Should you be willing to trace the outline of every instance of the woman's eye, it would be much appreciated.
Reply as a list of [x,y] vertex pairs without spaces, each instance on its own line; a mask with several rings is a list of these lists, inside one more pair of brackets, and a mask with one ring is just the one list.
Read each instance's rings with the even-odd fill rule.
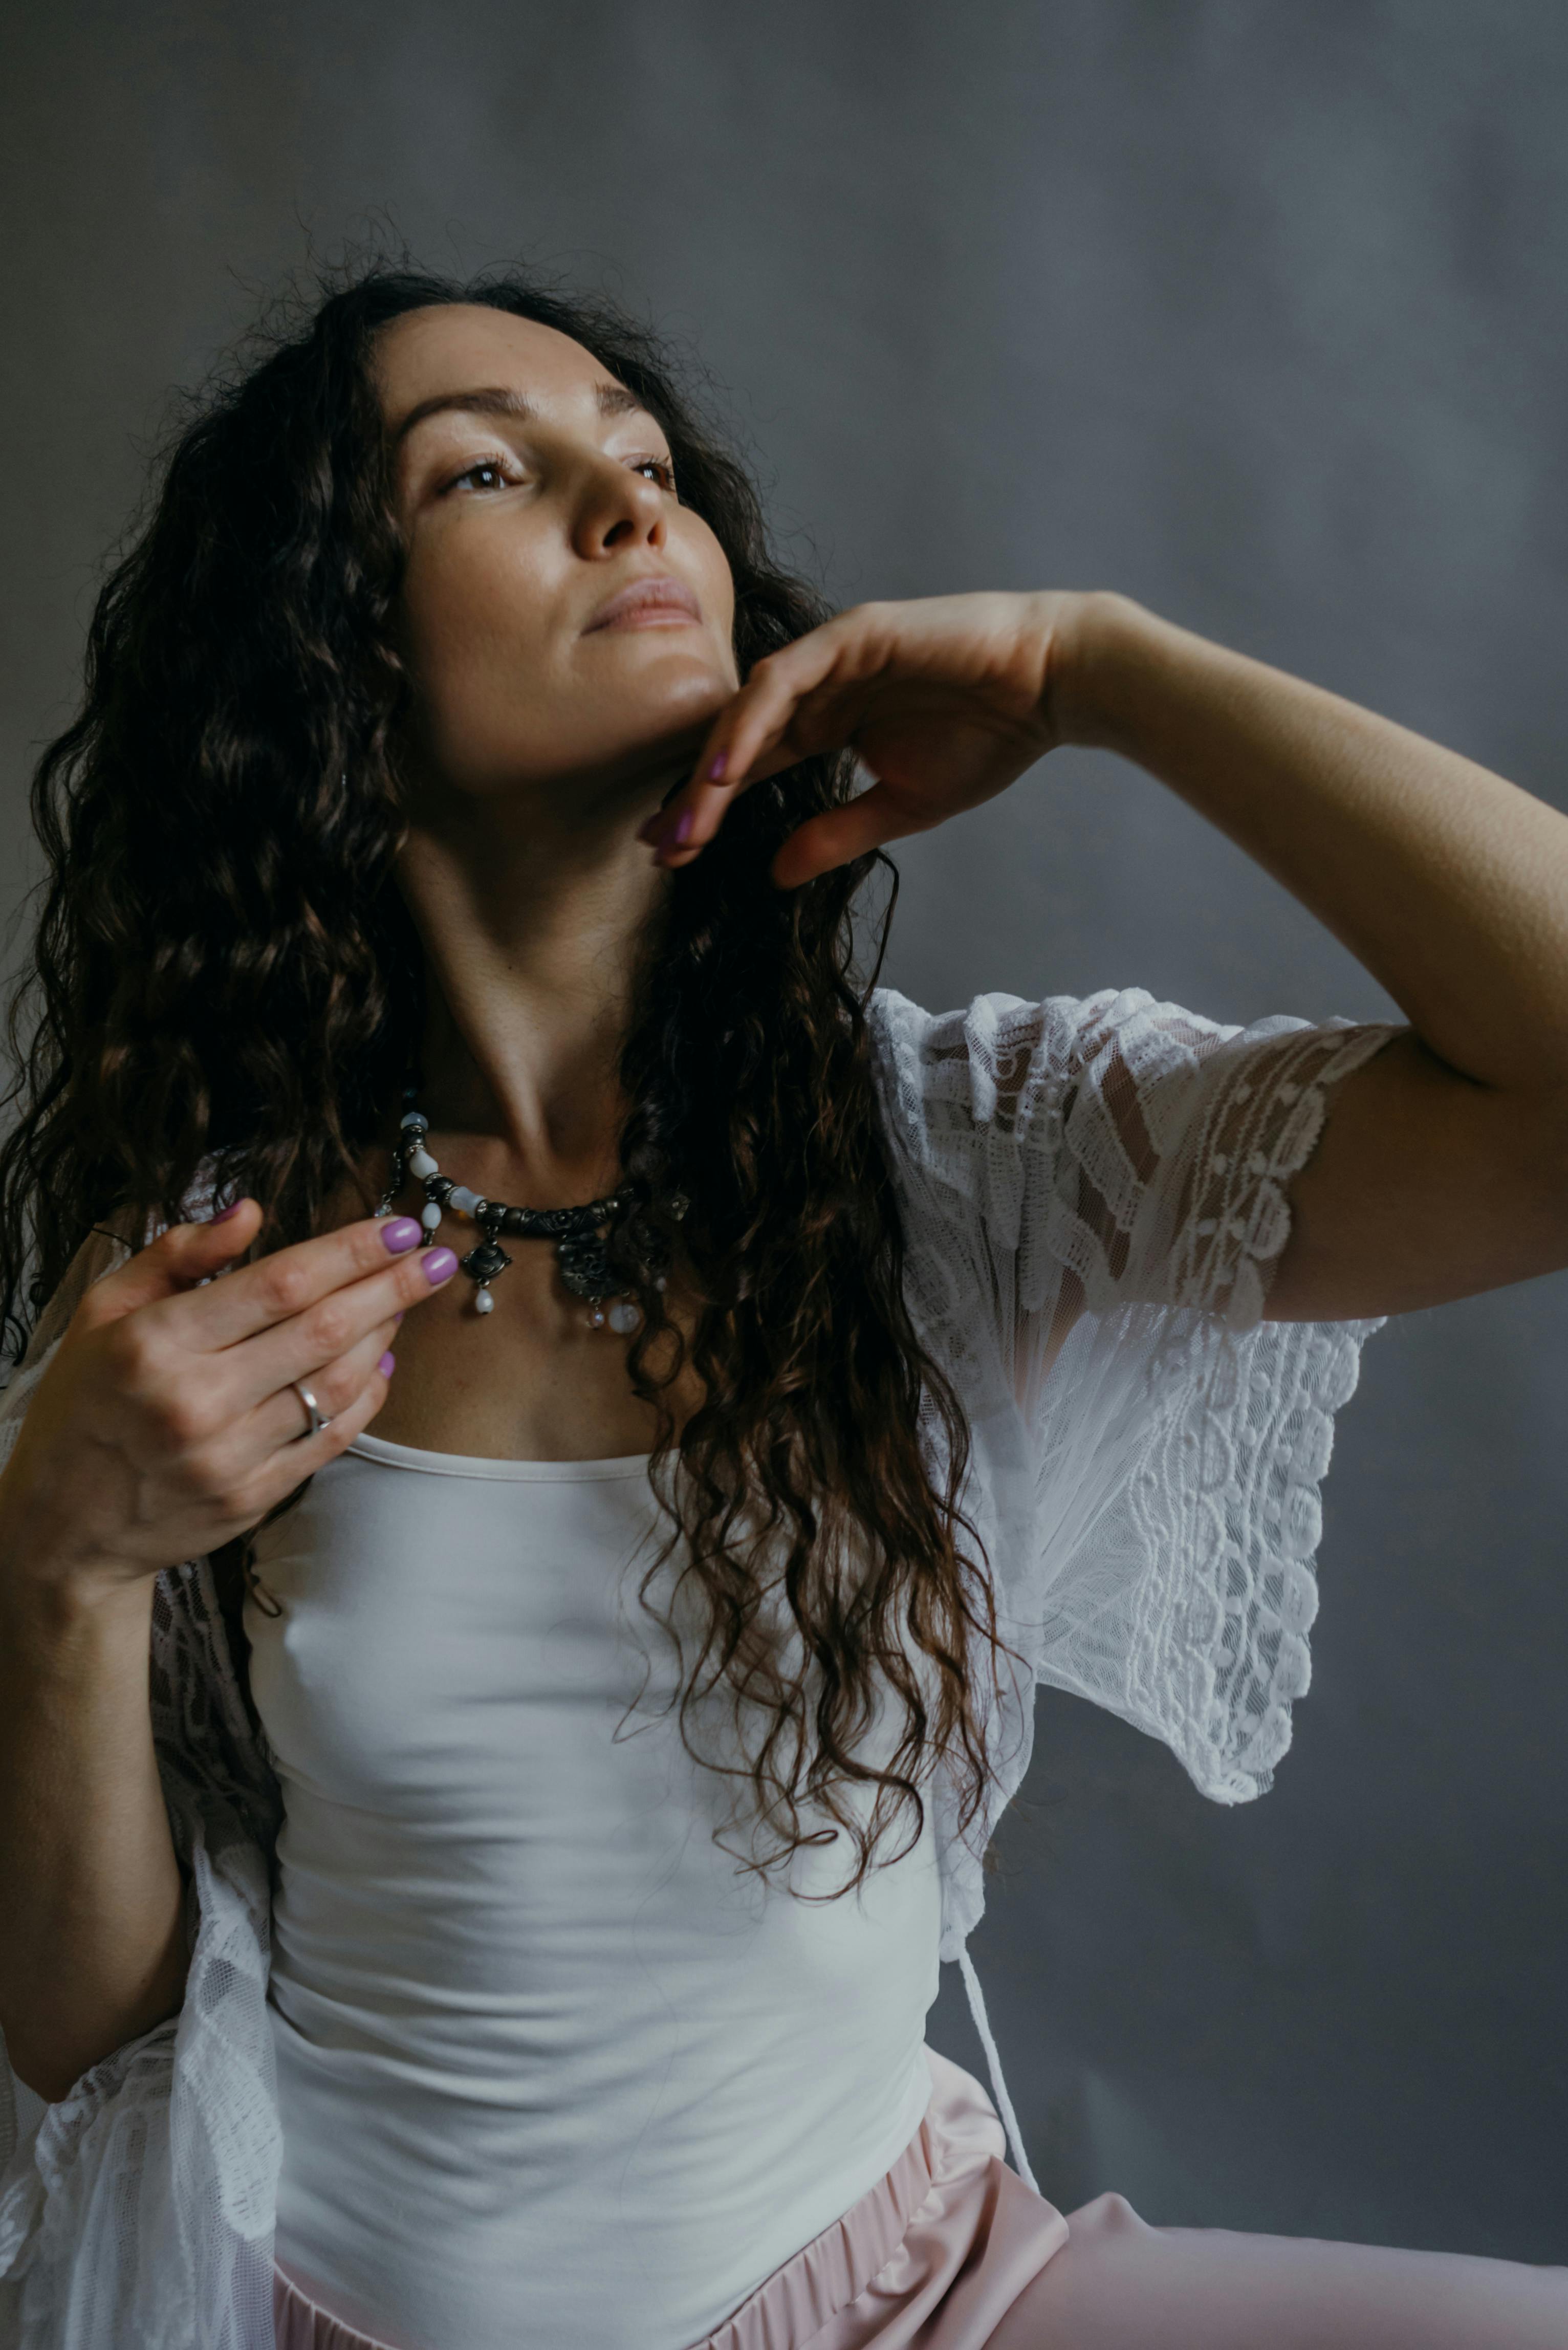
[[469,484],[483,492],[505,486],[505,473],[499,461],[486,460],[472,464],[449,483],[448,487],[454,490]]
[[[446,492],[467,491],[486,494],[510,486],[508,471],[502,460],[487,459],[475,462],[450,479],[445,485]],[[632,461],[630,470],[654,480],[668,492],[674,493],[675,482],[672,462],[666,458],[651,456]]]

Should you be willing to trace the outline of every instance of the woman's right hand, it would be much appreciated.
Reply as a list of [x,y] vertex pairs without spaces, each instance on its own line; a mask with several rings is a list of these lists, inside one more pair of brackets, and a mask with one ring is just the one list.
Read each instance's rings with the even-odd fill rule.
[[[401,1314],[444,1284],[457,1266],[451,1250],[420,1250],[421,1226],[410,1217],[360,1221],[212,1279],[250,1246],[263,1220],[258,1203],[246,1199],[219,1222],[173,1226],[92,1287],[75,1313],[31,1399],[0,1485],[0,1575],[61,1586],[88,1598],[144,1582],[161,1569],[211,1552],[259,1523],[276,1503],[347,1448],[383,1404],[392,1365],[387,1350]],[[331,1424],[311,1437],[295,1380],[306,1381]]]

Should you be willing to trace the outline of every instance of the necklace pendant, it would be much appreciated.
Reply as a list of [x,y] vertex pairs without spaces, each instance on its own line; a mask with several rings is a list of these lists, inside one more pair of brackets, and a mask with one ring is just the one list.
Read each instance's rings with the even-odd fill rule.
[[511,1255],[500,1247],[494,1240],[487,1238],[460,1260],[462,1269],[476,1284],[486,1285],[500,1275],[513,1262]]
[[[443,1176],[428,1147],[429,1121],[415,1103],[416,1086],[405,1087],[405,1104],[386,1190],[376,1206],[377,1216],[391,1213],[398,1193],[408,1177],[419,1181],[425,1194],[421,1217],[426,1246],[433,1243],[446,1211],[471,1220],[480,1227],[480,1242],[460,1259],[461,1268],[475,1286],[474,1312],[487,1317],[495,1306],[490,1285],[514,1261],[500,1244],[500,1234],[553,1241],[564,1286],[589,1305],[588,1326],[629,1337],[641,1325],[644,1309],[625,1285],[627,1248],[658,1291],[665,1289],[669,1251],[665,1238],[637,1213],[638,1189],[632,1184],[580,1207],[535,1211],[489,1200]],[[680,1221],[691,1204],[685,1195],[674,1191],[660,1202],[673,1221]],[[621,1236],[612,1263],[608,1233]]]
[[566,1234],[556,1243],[556,1259],[564,1284],[576,1295],[592,1300],[615,1292],[618,1279],[609,1263],[604,1243],[597,1232]]

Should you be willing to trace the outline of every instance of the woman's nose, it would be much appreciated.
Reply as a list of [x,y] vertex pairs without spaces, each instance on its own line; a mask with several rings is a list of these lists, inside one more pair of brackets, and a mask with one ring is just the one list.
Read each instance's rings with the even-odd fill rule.
[[578,509],[576,536],[578,553],[591,559],[644,545],[659,547],[666,539],[665,494],[659,485],[616,463],[595,467],[592,478],[586,484]]

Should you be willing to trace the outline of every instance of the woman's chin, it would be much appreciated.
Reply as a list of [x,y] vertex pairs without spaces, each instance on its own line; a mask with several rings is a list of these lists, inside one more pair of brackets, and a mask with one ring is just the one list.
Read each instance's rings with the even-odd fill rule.
[[554,707],[493,713],[497,723],[476,724],[471,712],[465,722],[428,728],[406,779],[418,802],[421,782],[438,801],[451,792],[460,799],[497,800],[567,782],[576,793],[596,781],[614,785],[695,761],[711,724],[736,691],[733,678],[692,647],[684,655],[626,667],[616,676],[607,666],[592,683],[575,684],[568,698],[553,697]]
[[717,671],[711,656],[700,659],[692,650],[682,659],[672,654],[663,661],[647,664],[640,678],[622,680],[619,692],[606,681],[593,699],[597,733],[607,717],[616,733],[623,733],[628,755],[651,755],[691,736],[693,753],[709,727],[737,690],[733,677]]

